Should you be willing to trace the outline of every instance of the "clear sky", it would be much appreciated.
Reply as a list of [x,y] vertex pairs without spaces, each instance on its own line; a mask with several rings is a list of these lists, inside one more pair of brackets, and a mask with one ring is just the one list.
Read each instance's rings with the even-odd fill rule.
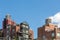
[[11,16],[12,20],[13,20],[17,23],[22,23],[20,22],[27,21],[29,23],[30,27],[34,32],[34,38],[37,38],[37,28],[43,25],[45,21],[46,18],[53,15],[58,12],[60,11],[60,0],[0,0],[0,28],[2,28],[2,22],[6,14],[9,13]]

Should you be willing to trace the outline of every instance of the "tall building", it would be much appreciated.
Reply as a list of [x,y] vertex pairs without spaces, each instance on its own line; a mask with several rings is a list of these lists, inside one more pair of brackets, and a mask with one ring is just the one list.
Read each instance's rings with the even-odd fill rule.
[[46,18],[45,25],[43,25],[43,26],[38,28],[38,40],[60,40],[60,28],[58,28],[58,26],[52,23],[51,24],[51,19],[48,18],[47,20]]
[[[12,20],[10,15],[8,14],[7,14],[3,21],[3,25],[2,23],[3,27],[3,29],[1,31],[3,32],[0,32],[4,34],[2,36],[1,34],[2,40],[33,40],[34,39],[33,34],[33,30],[31,30],[28,23],[27,22],[23,22],[19,24],[17,24]],[[33,38],[30,38],[31,37]]]

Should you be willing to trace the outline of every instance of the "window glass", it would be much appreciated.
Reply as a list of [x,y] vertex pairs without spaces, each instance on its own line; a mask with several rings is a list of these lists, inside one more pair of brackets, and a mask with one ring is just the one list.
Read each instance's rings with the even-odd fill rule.
[[25,27],[25,25],[22,25],[22,27]]
[[28,35],[24,34],[23,35],[24,38],[28,38]]
[[28,30],[26,30],[26,33],[28,33]]
[[54,33],[52,33],[52,37],[54,37]]
[[57,36],[59,36],[60,38],[60,33],[58,31]]
[[26,38],[28,38],[28,35],[26,35]]
[[13,29],[12,31],[14,32],[16,30]]
[[9,31],[6,32],[9,33]]
[[28,40],[27,38],[26,40]]
[[22,29],[23,33],[27,33],[25,32],[27,31],[23,30]]
[[7,26],[7,29],[11,27],[12,26]]
[[43,36],[43,40],[47,39],[45,38],[47,37]]
[[25,27],[28,28],[28,26]]

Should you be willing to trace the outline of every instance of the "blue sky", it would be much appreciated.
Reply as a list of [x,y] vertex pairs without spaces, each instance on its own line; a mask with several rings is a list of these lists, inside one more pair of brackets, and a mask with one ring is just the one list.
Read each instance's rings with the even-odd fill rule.
[[43,25],[45,21],[46,17],[47,19],[48,17],[53,15],[60,11],[60,0],[0,0],[0,28],[2,28],[2,22],[5,16],[5,15],[9,13],[11,16],[12,20],[13,20],[17,23],[22,23],[20,22],[27,21],[29,23],[30,27],[34,32],[34,38],[37,38],[37,28]]

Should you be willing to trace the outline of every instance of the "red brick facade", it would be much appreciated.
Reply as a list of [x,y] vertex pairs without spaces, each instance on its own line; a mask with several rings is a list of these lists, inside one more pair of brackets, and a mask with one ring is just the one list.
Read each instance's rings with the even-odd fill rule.
[[[13,21],[11,19],[9,15],[8,15],[4,18],[3,23],[3,27],[4,39],[6,40],[7,35],[8,35],[12,38],[14,36],[18,35],[18,36],[22,34],[20,33],[21,29],[21,25],[19,24],[17,24]],[[28,33],[29,37],[32,37],[29,39],[33,40],[34,39],[33,34],[33,30],[30,30],[29,28],[29,35]],[[6,32],[10,31],[9,32],[9,33]],[[7,28],[8,28],[8,29],[7,30]],[[17,35],[17,33],[18,33],[18,34]]]
[[47,23],[41,27],[38,28],[38,40],[60,40],[60,28],[57,28],[59,27],[54,24],[50,23]]

